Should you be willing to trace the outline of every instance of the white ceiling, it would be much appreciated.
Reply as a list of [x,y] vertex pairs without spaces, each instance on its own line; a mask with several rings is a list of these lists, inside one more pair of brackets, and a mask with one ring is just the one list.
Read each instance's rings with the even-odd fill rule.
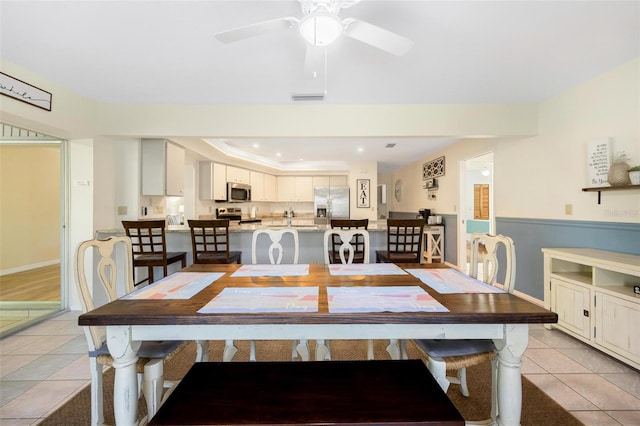
[[[297,0],[265,1],[62,1],[0,0],[0,53],[3,59],[22,66],[96,101],[119,103],[290,104],[292,92],[309,91],[319,85],[303,78],[305,46],[296,29],[279,31],[230,44],[220,43],[213,35],[236,27],[285,16],[302,17]],[[329,47],[326,104],[466,104],[539,102],[640,55],[640,1],[518,1],[402,1],[364,0],[340,13],[340,18],[355,17],[412,39],[415,44],[405,56],[397,57],[345,36]],[[353,157],[353,151],[363,145],[362,161],[377,160],[387,171],[412,162],[452,140],[307,140],[260,140],[262,152],[281,152],[284,157],[268,159],[289,168],[300,159],[329,162]],[[251,146],[256,140],[227,141],[227,149],[243,149],[259,155]],[[399,144],[393,155],[383,146],[391,141]]]

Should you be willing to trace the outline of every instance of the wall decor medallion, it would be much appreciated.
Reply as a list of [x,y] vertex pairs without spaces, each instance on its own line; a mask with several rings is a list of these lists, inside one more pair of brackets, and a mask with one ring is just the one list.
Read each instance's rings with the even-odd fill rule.
[[43,109],[51,112],[52,98],[52,94],[48,92],[22,81],[8,75],[4,73],[0,72],[0,94],[7,96]]
[[370,179],[356,179],[357,186],[357,208],[370,208]]
[[426,180],[437,177],[445,175],[445,157],[443,156],[431,161],[423,164],[423,180],[427,181]]
[[394,186],[394,196],[397,202],[400,202],[402,197],[402,181],[399,179],[395,181]]

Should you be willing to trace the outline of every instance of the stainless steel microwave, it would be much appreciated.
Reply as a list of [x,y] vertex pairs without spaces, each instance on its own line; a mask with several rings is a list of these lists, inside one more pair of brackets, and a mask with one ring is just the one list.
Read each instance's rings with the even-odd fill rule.
[[227,182],[227,202],[246,202],[251,201],[251,186],[247,184]]

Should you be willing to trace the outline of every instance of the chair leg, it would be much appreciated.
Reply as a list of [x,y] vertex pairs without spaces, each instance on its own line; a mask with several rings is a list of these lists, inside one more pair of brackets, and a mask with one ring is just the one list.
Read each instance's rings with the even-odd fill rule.
[[466,368],[459,368],[457,374],[458,374],[458,378],[460,382],[460,386],[461,394],[466,397],[470,396],[469,395],[466,376]]
[[319,339],[317,340],[316,341],[316,359],[317,361],[322,360],[331,360],[329,345],[324,339]]
[[98,363],[95,357],[89,357],[91,378],[91,426],[104,425],[103,392],[103,365]]
[[492,397],[491,404],[491,419],[494,420],[496,419],[499,413],[498,398],[497,391],[498,369],[498,360],[497,355],[492,361],[492,376],[491,399]]
[[153,266],[149,266],[148,269],[148,283],[150,284],[154,282],[154,268]]
[[401,352],[399,343],[398,339],[390,339],[389,344],[386,348],[386,350],[390,355],[392,360],[397,360],[401,359]]
[[441,359],[435,359],[429,356],[427,366],[429,370],[443,390],[446,393],[449,387],[450,383],[446,376],[446,362]]
[[163,367],[163,359],[154,359],[147,363],[144,368],[144,375],[142,387],[147,406],[148,414],[148,418],[151,419],[156,413],[160,406],[164,382]]
[[292,360],[297,359],[299,355],[302,361],[307,361],[310,359],[310,354],[308,341],[305,339],[303,339],[298,342],[296,341],[292,341]]
[[252,340],[251,342],[250,340],[250,353],[249,360],[255,362],[256,360],[256,342]]
[[230,362],[234,356],[237,351],[237,349],[234,345],[234,341],[232,340],[226,340],[225,343],[225,348],[223,354],[223,361],[226,362]]
[[367,358],[369,360],[374,360],[374,340],[372,339],[368,339],[368,343]]
[[209,341],[207,340],[196,340],[196,362],[208,362],[209,358]]

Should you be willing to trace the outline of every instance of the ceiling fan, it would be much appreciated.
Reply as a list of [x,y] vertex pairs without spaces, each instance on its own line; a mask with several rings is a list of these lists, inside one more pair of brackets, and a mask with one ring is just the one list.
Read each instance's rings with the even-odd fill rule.
[[298,0],[301,6],[303,18],[283,17],[271,20],[255,23],[218,33],[214,36],[223,43],[230,43],[271,32],[298,28],[301,36],[307,43],[307,51],[305,57],[305,76],[310,77],[317,77],[319,73],[325,71],[326,65],[326,47],[342,35],[362,42],[397,56],[401,56],[408,52],[414,43],[409,39],[380,27],[352,17],[340,19],[338,15],[341,9],[349,8],[361,0]]

